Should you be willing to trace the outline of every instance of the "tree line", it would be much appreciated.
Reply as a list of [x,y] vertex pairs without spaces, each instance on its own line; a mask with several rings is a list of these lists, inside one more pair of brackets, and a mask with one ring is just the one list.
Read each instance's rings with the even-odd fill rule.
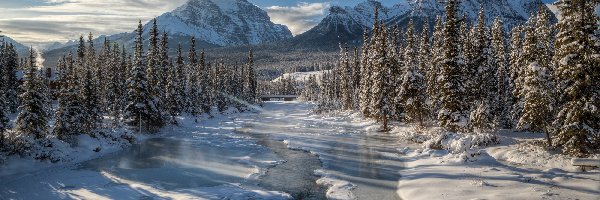
[[[40,159],[50,159],[51,155],[47,149],[51,149],[56,139],[76,145],[78,135],[84,134],[116,140],[115,136],[106,133],[106,128],[127,127],[133,131],[154,132],[168,124],[177,124],[177,116],[188,114],[193,116],[206,115],[211,116],[215,111],[221,113],[233,107],[241,112],[249,110],[251,105],[258,103],[257,92],[257,84],[252,51],[249,52],[246,63],[239,66],[226,64],[222,58],[213,64],[206,61],[204,51],[197,52],[195,39],[191,37],[191,45],[186,59],[179,44],[175,58],[169,57],[168,34],[159,32],[155,19],[149,33],[147,53],[144,50],[143,25],[139,22],[131,55],[124,46],[105,39],[100,51],[96,53],[93,35],[90,34],[86,41],[80,36],[77,51],[64,56],[58,62],[56,69],[56,77],[52,79],[43,75],[36,61],[36,52],[32,49],[23,70],[23,83],[19,86],[16,74],[18,57],[12,45],[3,45],[0,58],[2,69],[0,73],[2,80],[0,99],[0,151],[9,154],[30,155]],[[18,113],[13,127],[9,127],[8,113]],[[48,86],[53,80],[59,88],[52,89]]]
[[419,127],[440,126],[450,133],[493,133],[500,128],[545,133],[548,146],[562,149],[565,154],[576,156],[585,156],[600,149],[600,43],[598,36],[598,18],[594,13],[595,5],[600,1],[560,1],[556,3],[563,16],[558,24],[551,24],[548,10],[541,7],[537,13],[533,13],[527,23],[513,28],[508,34],[501,20],[496,18],[490,28],[486,24],[485,14],[482,6],[477,23],[471,26],[464,17],[459,16],[458,9],[460,2],[456,0],[447,0],[445,17],[438,16],[433,31],[429,31],[429,23],[425,23],[419,34],[412,20],[403,34],[397,27],[388,28],[378,19],[376,10],[374,27],[369,31],[365,30],[363,47],[359,49],[342,48],[338,65],[332,71],[325,71],[319,82],[316,77],[310,77],[303,92],[303,98],[317,102],[318,111],[353,110],[360,111],[365,117],[375,119],[383,124],[382,129],[389,130],[389,120],[408,122]]

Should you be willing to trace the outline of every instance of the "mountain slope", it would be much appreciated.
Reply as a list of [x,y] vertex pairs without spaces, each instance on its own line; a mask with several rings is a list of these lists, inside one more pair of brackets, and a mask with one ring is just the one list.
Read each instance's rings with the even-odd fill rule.
[[[180,7],[171,12],[166,13],[156,18],[160,29],[166,31],[173,35],[195,36],[198,39],[215,45],[222,46],[250,45],[281,40],[293,37],[291,33],[286,26],[272,23],[266,12],[245,0],[191,0]],[[150,26],[147,26],[146,30],[147,32]]]
[[[327,48],[335,48],[339,43],[358,44],[362,41],[362,34],[365,29],[372,27],[374,17],[373,16],[375,8],[379,8],[379,19],[384,21],[389,27],[398,25],[401,29],[405,27],[412,18],[418,27],[427,21],[431,27],[438,16],[443,16],[445,13],[445,4],[437,0],[400,0],[400,2],[391,8],[386,7],[377,1],[372,0],[369,0],[354,7],[332,7],[328,16],[318,25],[312,29],[298,36],[294,40],[294,45],[303,47],[316,45]],[[511,28],[527,21],[529,17],[529,13],[535,13],[540,6],[539,0],[496,0],[492,1],[474,0],[463,0],[460,7],[460,13],[463,13],[471,23],[476,22],[478,13],[482,5],[486,13],[486,23],[491,24],[493,20],[497,17],[504,21],[506,28]],[[549,9],[542,4],[541,4],[543,9]],[[554,17],[552,21],[557,21]]]
[[29,47],[26,46],[16,41],[8,36],[4,35],[1,37],[0,38],[0,42],[12,43],[20,57],[25,57],[29,52]]

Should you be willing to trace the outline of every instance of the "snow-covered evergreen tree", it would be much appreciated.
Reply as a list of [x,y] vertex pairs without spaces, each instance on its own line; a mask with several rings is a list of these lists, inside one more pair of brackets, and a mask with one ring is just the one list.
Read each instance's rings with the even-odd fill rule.
[[512,90],[509,66],[506,49],[506,35],[504,31],[504,24],[499,18],[495,18],[491,31],[492,33],[491,49],[493,58],[492,68],[496,70],[497,86],[497,100],[498,102],[495,111],[495,123],[500,128],[506,128],[504,129],[512,128],[512,124],[510,115],[512,103]]
[[90,34],[88,38],[88,46],[84,58],[84,65],[82,69],[83,75],[83,81],[81,87],[81,102],[83,106],[86,117],[85,116],[84,127],[86,132],[89,133],[95,130],[102,121],[103,116],[102,111],[100,108],[100,98],[98,92],[97,79],[100,78],[95,75],[95,70],[98,68],[97,63],[93,41],[93,36]]
[[564,153],[575,156],[585,156],[593,149],[598,147],[600,124],[600,82],[600,53],[599,40],[595,34],[597,29],[598,16],[594,15],[594,10],[599,0],[561,0],[556,3],[560,9],[562,17],[557,26],[558,30],[557,39],[555,47],[556,51],[553,59],[556,66],[555,78],[558,83],[558,91],[564,91],[560,101],[560,110],[554,123],[556,130],[556,139],[553,143],[557,146],[562,146]]
[[214,80],[215,84],[213,85],[217,87],[215,87],[213,92],[214,92],[215,103],[219,112],[222,113],[227,109],[227,102],[228,102],[226,94],[227,88],[226,84],[227,82],[227,72],[226,66],[223,60],[224,59],[220,59],[217,64],[216,66]]
[[443,46],[444,42],[443,33],[443,25],[441,16],[437,16],[436,22],[434,28],[432,38],[431,57],[431,61],[426,73],[427,87],[427,93],[429,98],[430,104],[430,110],[432,114],[432,118],[435,118],[440,107],[440,99],[439,101],[440,93],[440,86],[438,81],[440,74],[441,65],[443,60]]
[[404,65],[406,68],[402,77],[402,82],[400,89],[399,95],[402,100],[406,114],[406,118],[409,122],[418,123],[419,126],[424,126],[424,121],[427,115],[426,105],[426,93],[425,78],[421,70],[419,55],[417,49],[417,41],[415,37],[415,29],[412,21],[408,24],[408,29],[406,33],[406,44],[404,54]]
[[60,63],[61,69],[59,73],[60,91],[58,97],[58,107],[56,115],[56,120],[53,131],[53,134],[63,141],[73,142],[74,136],[84,132],[83,121],[85,120],[84,109],[81,105],[79,87],[77,83],[77,77],[74,71],[74,61],[72,55],[69,54],[66,58],[64,56]]
[[493,65],[493,56],[491,48],[491,37],[490,32],[486,25],[485,14],[483,7],[481,7],[478,19],[478,24],[473,30],[474,41],[472,45],[473,57],[472,63],[476,73],[471,75],[474,77],[467,80],[475,79],[469,87],[471,88],[471,95],[474,95],[474,101],[472,103],[475,109],[472,111],[471,116],[472,126],[479,130],[492,130],[496,128],[495,120],[497,113],[496,113],[498,102],[498,93],[497,95],[498,80],[496,76],[497,69]]
[[4,49],[4,56],[3,60],[4,70],[3,77],[0,78],[4,84],[4,90],[6,101],[6,105],[10,113],[16,113],[19,105],[19,100],[18,95],[19,87],[17,79],[16,71],[18,67],[18,56],[15,48],[13,44],[7,44]]
[[128,82],[128,103],[125,108],[124,119],[125,123],[133,128],[140,128],[140,132],[143,127],[147,130],[156,130],[164,125],[164,121],[161,113],[158,109],[155,103],[155,98],[149,93],[147,83],[148,85],[145,69],[145,65],[143,57],[143,37],[142,39],[143,28],[140,20],[136,34],[133,64]]
[[150,95],[155,98],[154,103],[158,110],[162,112],[163,108],[162,97],[164,97],[164,84],[163,84],[166,80],[163,76],[165,72],[162,71],[162,60],[160,60],[161,56],[159,50],[159,33],[157,24],[156,19],[154,19],[149,35],[149,43],[148,52],[146,56],[146,65],[147,63],[146,72],[148,79],[148,83],[147,87]]
[[[370,62],[369,64],[369,60],[371,49],[371,42],[368,33],[366,29],[363,35],[363,43],[361,56],[360,69],[361,78],[360,83],[359,104],[361,113],[366,117],[370,117],[372,112],[370,108],[371,102],[371,94],[372,78],[371,76],[373,71]],[[375,29],[373,27],[373,32]]]
[[28,154],[37,142],[46,139],[48,132],[48,118],[45,108],[42,106],[46,105],[44,93],[40,89],[41,81],[37,72],[36,58],[35,57],[36,53],[31,48],[26,71],[23,77],[25,81],[22,86],[24,92],[19,96],[21,105],[19,107],[19,111],[15,124],[15,135],[12,139],[13,151],[21,155]]
[[454,132],[460,131],[467,128],[468,120],[467,106],[465,103],[463,79],[461,73],[462,65],[462,61],[459,54],[459,47],[457,35],[459,35],[459,20],[455,17],[459,2],[456,0],[448,0],[446,7],[446,21],[444,30],[443,55],[441,66],[441,73],[439,78],[438,78],[441,95],[440,97],[441,107],[438,115],[438,119],[441,125],[449,131]]
[[523,104],[523,100],[520,95],[524,85],[523,82],[522,77],[524,77],[524,65],[522,43],[523,45],[522,32],[523,27],[517,26],[512,29],[511,34],[511,41],[509,57],[510,69],[509,68],[511,78],[510,85],[512,95],[511,118],[512,127],[516,126],[521,116]]
[[371,109],[372,117],[383,123],[382,131],[388,130],[388,122],[391,117],[392,113],[393,100],[396,94],[389,91],[392,89],[389,84],[390,74],[389,58],[386,51],[388,49],[386,44],[388,35],[387,30],[381,21],[373,33],[373,44],[371,54],[369,54],[369,64],[372,65],[373,72],[371,77],[373,82],[372,84]]
[[349,52],[348,47],[343,47],[345,48],[341,48],[340,56],[339,67],[341,74],[339,74],[341,80],[340,85],[341,83],[341,101],[343,110],[348,110],[352,109],[352,103],[353,81],[351,64]]
[[244,81],[244,91],[245,101],[252,104],[256,103],[258,98],[256,74],[254,64],[254,58],[253,53],[251,50],[248,55],[246,66]]
[[199,83],[198,80],[199,76],[198,75],[199,72],[198,67],[198,59],[196,49],[196,41],[193,36],[191,39],[191,45],[189,50],[187,68],[186,73],[187,71],[186,95],[187,93],[188,111],[193,115],[197,115],[201,114],[200,105],[200,100],[199,100],[201,93],[200,88],[198,88]]

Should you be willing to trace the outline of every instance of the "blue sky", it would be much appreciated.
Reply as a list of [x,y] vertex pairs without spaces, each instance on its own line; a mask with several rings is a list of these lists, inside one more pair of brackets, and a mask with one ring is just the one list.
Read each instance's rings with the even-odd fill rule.
[[[137,24],[137,20],[147,21],[165,12],[171,11],[188,0],[0,0],[0,29],[3,33],[14,39],[27,45],[40,46],[55,42],[64,42],[90,32],[96,35],[106,35],[131,31]],[[328,8],[333,5],[352,6],[366,0],[247,0],[267,11],[275,23],[287,25],[294,34],[299,34],[316,25],[327,13]],[[403,0],[380,0],[384,5],[389,6],[396,4]],[[555,0],[543,0],[549,2]]]

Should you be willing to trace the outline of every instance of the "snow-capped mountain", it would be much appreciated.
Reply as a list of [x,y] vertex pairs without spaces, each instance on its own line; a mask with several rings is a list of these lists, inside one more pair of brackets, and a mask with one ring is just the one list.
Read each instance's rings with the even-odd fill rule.
[[2,37],[0,37],[0,43],[4,42],[13,44],[19,56],[25,56],[29,51],[29,47],[25,46],[25,45],[20,43],[6,35],[2,35]]
[[[176,36],[194,36],[201,41],[220,46],[250,45],[286,39],[293,36],[286,26],[273,23],[265,11],[250,3],[246,0],[190,0],[175,10],[166,13],[156,18],[159,25],[159,29],[166,31],[171,35]],[[145,26],[145,33],[149,32],[151,22]]]
[[[363,33],[365,29],[372,27],[375,8],[379,8],[379,19],[384,21],[389,26],[397,25],[402,28],[406,26],[412,18],[419,27],[427,21],[431,27],[438,15],[443,16],[445,12],[445,3],[437,0],[401,0],[395,5],[391,7],[385,7],[380,2],[373,0],[368,0],[354,7],[339,7],[335,6],[330,9],[330,14],[318,25],[305,33],[300,35],[295,39],[295,43],[302,46],[319,44],[324,45],[335,46],[339,43],[357,44],[361,42]],[[510,28],[527,21],[531,13],[537,12],[540,6],[544,9],[548,9],[544,4],[540,4],[540,0],[495,0],[491,1],[483,0],[463,0],[460,6],[460,13],[463,13],[471,23],[476,21],[481,5],[486,13],[486,21],[489,25],[497,17],[503,20],[507,28]]]

